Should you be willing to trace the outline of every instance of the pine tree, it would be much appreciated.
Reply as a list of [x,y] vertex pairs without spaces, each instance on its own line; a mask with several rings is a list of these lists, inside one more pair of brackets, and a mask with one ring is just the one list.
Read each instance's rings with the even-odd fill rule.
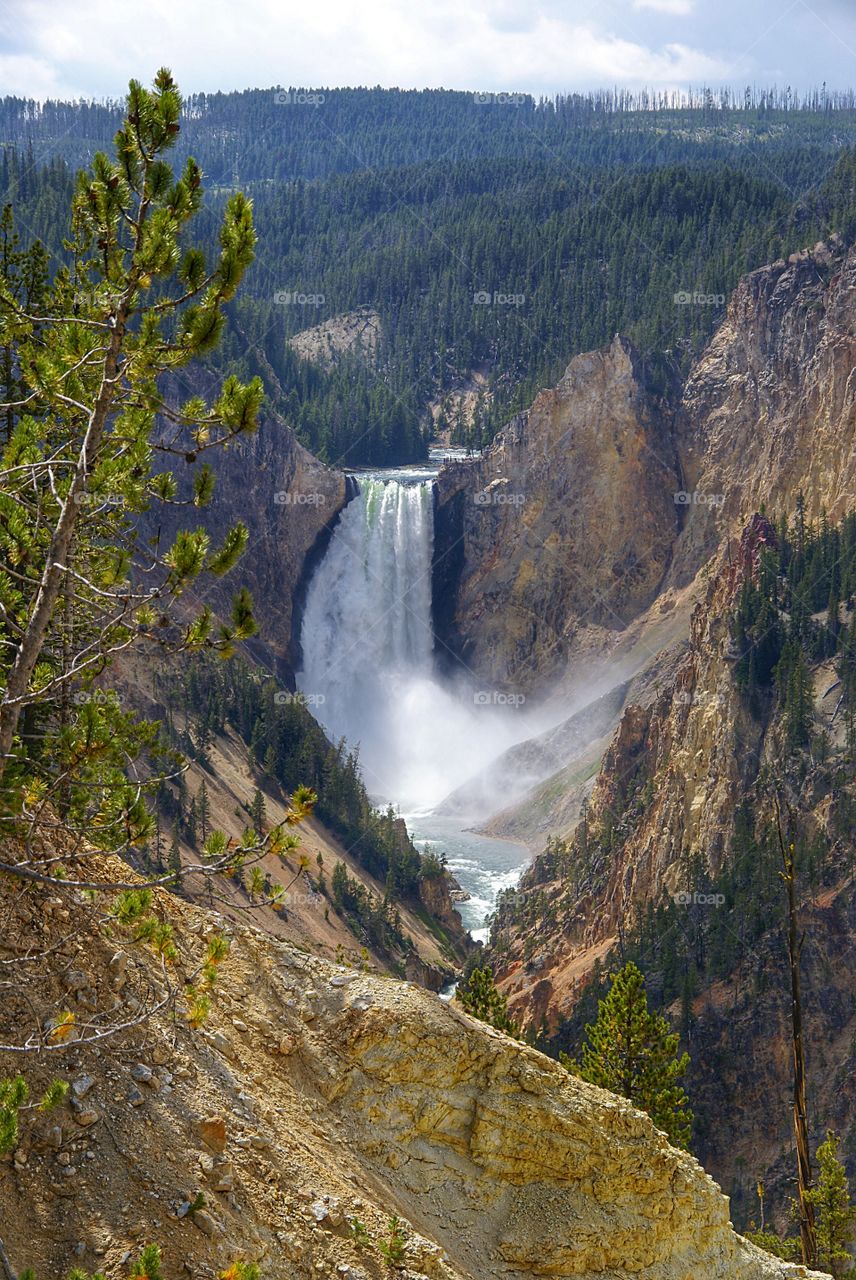
[[827,649],[827,656],[833,656],[837,651],[842,628],[840,617],[840,598],[837,590],[834,586],[830,591],[827,608],[827,617],[826,626],[828,638]]
[[649,1011],[643,975],[632,961],[614,976],[610,992],[599,1004],[597,1023],[586,1027],[588,1043],[583,1045],[581,1057],[577,1062],[562,1054],[563,1065],[579,1078],[624,1096],[650,1115],[657,1127],[665,1131],[674,1145],[687,1149],[690,1140],[693,1117],[688,1105],[688,1098],[680,1082],[689,1065],[689,1054],[677,1055],[679,1036],[671,1031],[665,1017]]
[[180,883],[180,879],[182,866],[177,826],[173,832],[173,836],[168,854],[168,867],[171,873],[176,877],[175,883],[176,888]]
[[264,828],[266,821],[266,807],[264,795],[258,787],[255,792],[249,808],[249,812],[255,832],[260,836],[264,834]]
[[25,1109],[31,1111],[35,1109],[41,1114],[47,1114],[64,1101],[69,1091],[69,1086],[66,1081],[56,1080],[49,1084],[36,1107],[26,1105],[29,1095],[29,1088],[23,1077],[19,1075],[13,1078],[0,1078],[0,1156],[7,1154],[18,1142],[20,1113]]
[[[7,203],[0,214],[0,276],[15,302],[27,311],[41,311],[47,291],[48,252],[38,239],[29,249],[22,251],[19,247],[19,236],[15,230],[12,206]],[[2,415],[6,445],[10,442],[14,431],[16,415],[12,406],[23,398],[25,391],[14,342],[8,335],[0,344],[0,401],[6,405]]]
[[681,995],[681,1033],[685,1040],[690,1036],[694,1021],[693,1006],[693,1000],[696,993],[696,970],[694,966],[688,964],[685,969]]
[[207,715],[203,715],[200,720],[197,729],[196,741],[197,751],[200,757],[205,757],[212,740],[212,734],[210,724]]
[[856,613],[854,613],[843,640],[836,671],[842,683],[842,694],[844,702],[847,748],[852,758],[856,753]]
[[[99,151],[78,178],[72,205],[67,268],[57,271],[32,312],[33,290],[23,289],[6,216],[2,228],[10,251],[0,257],[0,365],[11,346],[15,399],[0,406],[9,443],[0,457],[0,604],[5,642],[0,647],[0,771],[7,807],[16,822],[20,796],[37,786],[42,812],[55,800],[65,822],[112,851],[146,843],[154,827],[142,793],[124,780],[128,764],[152,745],[152,725],[123,712],[118,697],[87,698],[93,672],[90,655],[97,651],[101,668],[134,637],[165,650],[215,649],[225,657],[256,630],[248,591],[240,590],[233,603],[230,622],[215,632],[213,612],[204,605],[179,617],[174,604],[192,583],[207,575],[218,579],[232,568],[246,547],[248,528],[238,522],[215,547],[204,527],[182,528],[155,553],[134,513],[180,497],[174,470],[150,465],[157,453],[178,454],[190,466],[198,454],[254,430],[264,394],[260,378],[245,385],[229,375],[211,406],[198,396],[177,407],[164,403],[156,384],[216,346],[226,320],[224,313],[255,253],[250,200],[236,191],[222,208],[218,248],[212,261],[191,243],[190,224],[202,205],[202,174],[191,158],[176,178],[165,159],[180,131],[181,96],[168,70],[159,71],[151,92],[132,80],[113,158]],[[200,508],[212,499],[213,470],[204,462],[187,472],[187,501]],[[71,693],[84,694],[75,717],[63,717]]]
[[783,711],[785,738],[788,747],[792,750],[807,746],[810,740],[813,694],[811,675],[799,641],[793,638],[786,646],[776,669],[776,680]]
[[210,804],[206,780],[203,777],[197,799],[197,810],[199,822],[199,828],[201,839],[203,843],[207,840],[210,829]]
[[496,987],[492,971],[488,966],[474,968],[466,981],[459,986],[457,996],[466,1011],[480,1020],[516,1038],[520,1036],[519,1028],[509,1014],[507,997],[503,996]]
[[349,877],[344,863],[338,860],[332,872],[331,887],[334,904],[338,907],[344,907],[347,903],[349,895]]
[[197,843],[198,811],[196,798],[192,798],[185,820],[185,827],[190,845],[195,847]]
[[856,1275],[853,1256],[849,1248],[856,1226],[856,1207],[851,1201],[848,1179],[844,1167],[837,1154],[838,1140],[833,1131],[828,1131],[826,1140],[816,1152],[819,1171],[816,1185],[808,1193],[808,1198],[814,1207],[816,1223],[816,1265],[825,1269],[837,1280]]
[[801,1261],[808,1266],[814,1265],[816,1253],[816,1228],[814,1208],[811,1198],[813,1180],[808,1133],[807,1079],[801,976],[801,958],[805,935],[800,928],[797,887],[796,847],[794,842],[785,840],[779,798],[774,794],[776,831],[782,863],[781,875],[787,893],[787,951],[790,970],[793,1079],[792,1112],[796,1149],[798,1198],[796,1202],[799,1214]]

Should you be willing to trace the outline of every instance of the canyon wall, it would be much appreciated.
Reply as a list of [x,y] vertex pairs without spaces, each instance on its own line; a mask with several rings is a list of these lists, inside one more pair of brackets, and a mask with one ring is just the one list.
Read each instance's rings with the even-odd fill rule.
[[[820,744],[800,769],[788,765],[774,690],[752,705],[736,682],[730,621],[744,581],[756,578],[762,549],[776,544],[776,531],[763,512],[791,515],[802,490],[807,518],[837,520],[856,506],[856,252],[826,244],[746,276],[732,297],[725,321],[692,371],[674,420],[674,437],[686,503],[664,586],[667,593],[690,585],[695,599],[686,652],[659,654],[651,667],[675,670],[654,699],[627,705],[605,753],[585,814],[564,859],[549,854],[536,860],[494,938],[493,960],[516,1015],[530,1026],[556,1031],[576,1010],[596,962],[617,963],[619,939],[652,908],[694,888],[693,875],[716,876],[733,855],[743,801],[773,821],[766,778],[775,778],[811,842],[831,850],[823,881],[803,885],[804,979],[811,1027],[809,1057],[812,1140],[819,1143],[828,1124],[851,1142],[856,982],[848,932],[856,905],[853,889],[852,780],[837,756],[842,740],[827,693],[836,678],[834,663],[818,663],[812,671],[814,729]],[[700,1105],[699,1151],[741,1203],[741,1219],[751,1213],[757,1177],[784,1205],[792,1175],[787,983],[779,902],[774,898],[769,919],[744,937],[749,921],[731,920],[735,957],[720,979],[671,1010],[689,1032],[691,1092]]]
[[[852,868],[852,783],[818,746],[816,762],[802,771],[787,764],[774,694],[754,710],[735,682],[729,620],[744,580],[756,572],[761,549],[776,538],[770,522],[757,515],[724,552],[693,615],[690,640],[670,687],[647,706],[630,704],[621,716],[566,857],[539,856],[525,874],[511,910],[501,915],[489,954],[516,1017],[532,1029],[560,1035],[566,1019],[573,1019],[595,965],[620,966],[619,944],[651,908],[676,902],[675,915],[661,922],[662,937],[674,928],[698,938],[714,915],[726,955],[710,985],[694,985],[669,1010],[692,1056],[688,1086],[697,1117],[694,1148],[730,1192],[744,1223],[756,1211],[755,1184],[761,1179],[779,1213],[787,1202],[793,1178],[789,1001],[784,892],[768,892],[766,901],[735,906],[729,890],[716,899],[709,882],[728,864],[739,838],[742,804],[748,802],[768,826],[775,820],[769,782],[772,778],[806,831],[810,846],[832,850],[823,877],[803,866],[800,893],[801,928],[805,930],[803,996],[809,1026],[809,1122],[815,1147],[830,1127],[852,1142],[856,1072],[856,965],[851,940],[856,901]],[[828,735],[835,699],[823,699],[836,675],[828,662],[814,674],[816,729]],[[656,948],[644,964],[655,996],[663,977]],[[777,885],[780,862],[772,859],[767,880]]]
[[437,487],[434,582],[435,624],[442,659],[457,661],[499,687],[539,693],[564,672],[571,647],[585,634],[595,634],[600,645],[651,603],[669,567],[679,521],[674,495],[681,487],[669,419],[644,390],[631,344],[617,337],[608,348],[575,357],[556,387],[540,393],[529,410],[514,419],[479,460],[450,464],[441,471]]
[[856,492],[856,257],[834,239],[745,276],[729,301],[726,319],[690,372],[677,404],[669,407],[647,393],[631,346],[618,336],[608,348],[574,357],[557,387],[540,393],[529,410],[514,419],[479,460],[448,464],[438,478],[434,578],[435,620],[441,662],[463,664],[501,687],[542,693],[566,672],[569,660],[608,650],[628,624],[641,617],[662,591],[686,589],[728,535],[735,536],[756,509],[785,510],[803,488],[808,518],[841,516]]
[[[826,512],[834,520],[856,506],[856,250],[845,254],[822,247],[746,276],[732,297],[726,319],[688,379],[674,431],[684,483],[686,519],[676,543],[666,585],[695,574],[696,606],[690,623],[689,648],[656,700],[627,708],[606,753],[592,796],[591,815],[608,812],[625,820],[633,794],[646,779],[654,785],[654,799],[610,865],[595,870],[606,875],[585,941],[606,937],[627,907],[675,887],[682,858],[700,852],[711,870],[719,867],[732,832],[735,804],[759,769],[763,727],[748,713],[731,676],[729,619],[742,583],[755,572],[761,547],[775,543],[775,531],[760,509],[791,514],[798,492],[804,492],[807,518]],[[666,668],[673,659],[662,653],[653,665]]]
[[[212,450],[207,459],[215,475],[214,497],[208,506],[198,509],[157,505],[146,518],[147,531],[166,547],[177,528],[202,526],[210,533],[212,546],[217,546],[228,528],[241,519],[249,529],[247,552],[226,579],[203,583],[199,596],[226,615],[237,587],[247,585],[255,600],[258,634],[248,647],[258,662],[289,684],[300,659],[298,618],[309,576],[325,547],[337,517],[349,497],[346,474],[324,465],[298,441],[293,431],[280,416],[266,407],[262,411],[257,432],[237,437],[227,448]],[[179,497],[186,497],[182,461],[171,461],[179,486]]]
[[756,510],[791,512],[798,491],[804,491],[807,518],[818,518],[823,510],[837,521],[856,500],[856,253],[832,241],[744,276],[729,302],[726,319],[688,376],[674,431],[686,498],[686,522],[676,549],[670,580],[685,581],[696,572],[727,535],[736,533]]

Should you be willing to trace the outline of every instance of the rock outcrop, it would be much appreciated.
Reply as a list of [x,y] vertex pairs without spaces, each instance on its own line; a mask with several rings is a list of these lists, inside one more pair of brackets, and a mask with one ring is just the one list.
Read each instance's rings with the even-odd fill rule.
[[672,581],[691,578],[727,535],[737,532],[755,510],[791,510],[797,492],[804,491],[807,517],[816,519],[823,510],[837,520],[856,498],[856,248],[847,252],[834,240],[744,276],[729,302],[726,318],[688,377],[676,423],[676,443],[680,457],[687,520],[676,550]]
[[380,316],[374,309],[366,307],[352,312],[331,317],[318,325],[300,332],[289,339],[289,344],[298,356],[325,369],[331,369],[345,357],[355,359],[370,366],[374,364],[382,334],[382,324]]
[[438,480],[434,583],[435,627],[444,654],[500,687],[540,693],[564,675],[569,661],[609,650],[620,632],[647,610],[661,588],[685,589],[728,536],[735,536],[756,509],[785,510],[802,488],[808,517],[841,515],[856,492],[856,253],[833,240],[744,276],[730,300],[726,319],[692,369],[674,412],[646,394],[630,344],[619,337],[605,350],[575,356],[557,387],[539,394],[529,411],[515,418],[479,460],[444,467]]
[[[378,1280],[385,1270],[377,1245],[388,1238],[390,1213],[404,1219],[400,1273],[416,1280],[524,1280],[538,1276],[648,1280],[781,1280],[809,1273],[763,1254],[733,1233],[726,1199],[693,1158],[670,1147],[648,1118],[622,1100],[571,1078],[557,1064],[409,985],[325,963],[247,927],[236,926],[209,1022],[197,1033],[163,1009],[97,1051],[71,1045],[64,1064],[75,1081],[70,1108],[25,1121],[14,1158],[0,1165],[4,1246],[16,1265],[57,1277],[76,1264],[116,1274],[144,1240],[160,1241],[167,1273],[215,1274],[236,1258],[259,1259],[267,1280],[314,1280],[325,1275]],[[54,943],[71,908],[79,931],[91,911],[92,933],[77,932],[74,967],[90,1018],[104,1019],[117,998],[116,957],[123,955],[121,999],[153,998],[163,984],[159,960],[119,932],[104,938],[94,910],[63,889],[53,895],[50,915],[8,888],[2,889],[7,942]],[[177,931],[179,976],[199,962],[211,916],[166,894],[157,894],[156,910]],[[19,1012],[13,999],[0,1012],[2,1038],[14,1033]],[[28,1068],[35,1088],[58,1064],[35,1061]],[[122,865],[100,862],[87,875],[110,879]],[[50,1001],[59,975],[47,980],[39,998]],[[18,1059],[0,1061],[0,1075],[19,1068]]]
[[444,653],[457,656],[472,672],[500,687],[540,693],[564,672],[572,645],[581,632],[593,630],[604,643],[651,603],[668,569],[679,523],[674,494],[681,489],[670,424],[643,387],[631,346],[618,336],[608,348],[574,358],[556,388],[540,393],[529,411],[515,418],[478,461],[450,464],[439,475],[435,529],[435,628]]
[[726,1200],[693,1159],[673,1149],[646,1117],[614,1096],[574,1079],[550,1060],[420,995],[359,980],[351,984],[340,1015],[330,1014],[330,1028],[349,1061],[349,1069],[331,1089],[333,1104],[354,1122],[356,1144],[377,1171],[420,1208],[419,1223],[453,1255],[464,1274],[479,1276],[637,1276],[650,1280],[699,1274],[712,1278],[795,1274],[732,1235]]

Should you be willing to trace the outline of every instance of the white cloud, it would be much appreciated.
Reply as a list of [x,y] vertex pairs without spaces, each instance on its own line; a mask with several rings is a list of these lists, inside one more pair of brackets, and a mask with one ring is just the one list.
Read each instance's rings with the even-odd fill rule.
[[58,96],[61,90],[61,83],[57,75],[57,71],[48,61],[32,55],[15,53],[5,54],[0,49],[0,85],[2,94],[39,100]]
[[718,0],[715,9],[691,0],[601,0],[596,8],[587,0],[436,0],[420,6],[409,0],[273,0],[145,0],[145,22],[136,22],[123,0],[5,0],[0,7],[0,90],[37,96],[118,96],[132,75],[148,82],[160,64],[171,66],[184,92],[294,84],[317,88],[358,84],[547,93],[623,85],[670,89],[732,81],[783,79],[806,86],[824,79],[840,88],[854,79],[852,41],[846,0],[812,0],[812,8],[827,10],[826,24],[799,8],[795,15],[806,21],[774,22],[781,15],[780,0]]
[[652,10],[657,12],[675,16],[689,16],[694,10],[694,0],[632,0],[633,8],[637,10]]
[[[586,20],[587,4],[546,1],[533,5],[522,0],[437,0],[430,6],[416,7],[408,0],[318,0],[310,6],[299,0],[245,0],[241,8],[222,0],[147,0],[145,24],[129,24],[127,7],[112,0],[10,0],[0,21],[0,48],[11,45],[21,51],[19,75],[2,79],[7,86],[24,84],[32,95],[119,95],[132,75],[148,81],[162,63],[171,67],[184,91],[299,84],[313,87],[360,84],[551,92],[616,84],[681,87],[723,75],[725,62],[685,43],[654,47],[624,28],[607,29]],[[683,3],[687,0],[644,0],[657,5]]]

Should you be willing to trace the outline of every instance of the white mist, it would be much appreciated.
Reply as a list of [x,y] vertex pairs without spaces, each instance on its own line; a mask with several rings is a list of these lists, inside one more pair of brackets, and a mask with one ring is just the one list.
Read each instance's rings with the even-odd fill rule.
[[520,709],[494,702],[492,692],[465,681],[443,682],[434,673],[431,603],[433,539],[433,498],[431,481],[405,482],[388,478],[360,477],[360,492],[344,510],[327,550],[310,583],[302,625],[303,670],[298,675],[299,689],[311,699],[313,712],[335,741],[344,736],[352,747],[359,745],[363,776],[371,794],[408,812],[429,810],[508,747],[529,735]]

